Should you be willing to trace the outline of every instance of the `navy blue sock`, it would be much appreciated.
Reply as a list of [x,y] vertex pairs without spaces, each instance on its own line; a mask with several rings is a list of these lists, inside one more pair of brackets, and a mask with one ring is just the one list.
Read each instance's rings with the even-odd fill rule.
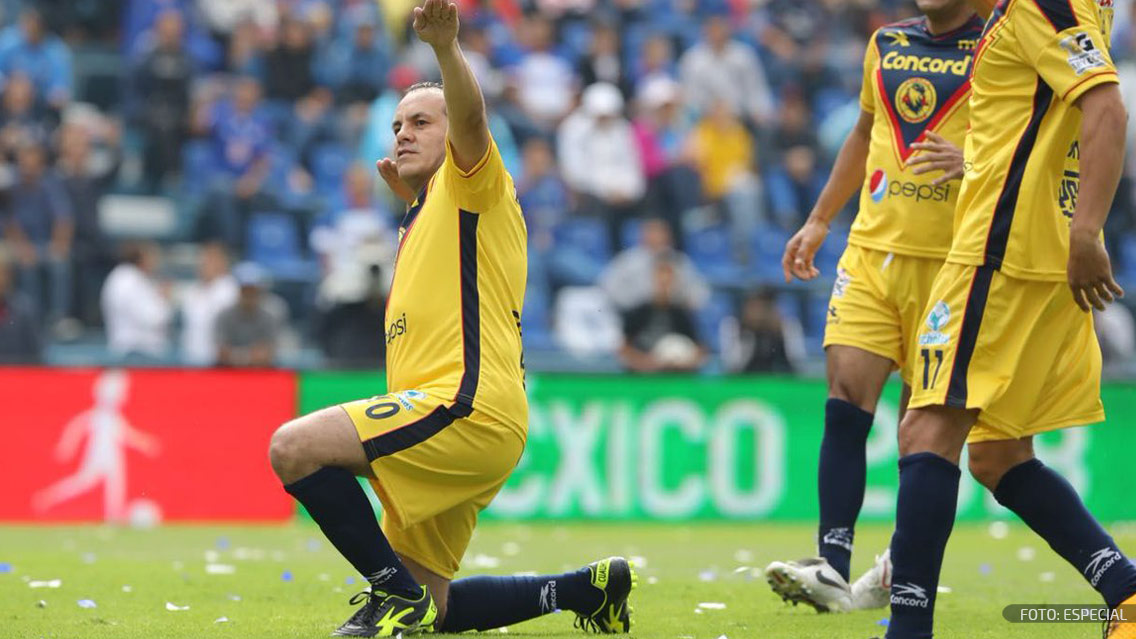
[[891,618],[887,633],[887,639],[928,639],[932,637],[933,613],[944,551],[953,526],[957,502],[960,472],[957,465],[929,451],[905,456],[899,460],[900,480],[897,500],[896,527],[891,544],[893,567],[891,594]]
[[1109,607],[1115,607],[1136,592],[1136,567],[1126,559],[1113,540],[1088,511],[1073,487],[1061,476],[1035,458],[1011,468],[1004,474],[993,493],[997,501],[1014,512],[1040,536],[1048,542],[1051,548],[1076,568],[1103,597]]
[[302,504],[332,544],[352,565],[361,574],[367,577],[373,588],[387,593],[418,598],[421,589],[391,547],[380,527],[368,498],[354,475],[346,469],[337,467],[324,467],[313,473],[283,488]]
[[850,577],[850,566],[855,524],[863,503],[866,481],[866,441],[875,416],[844,400],[830,398],[826,404],[824,433],[820,450],[818,477],[819,508],[818,553],[847,581]]
[[467,630],[489,630],[514,624],[559,610],[568,610],[590,615],[602,604],[603,593],[591,585],[589,570],[585,568],[578,571],[552,576],[478,576],[457,580],[451,583],[447,612],[439,632],[461,632]]

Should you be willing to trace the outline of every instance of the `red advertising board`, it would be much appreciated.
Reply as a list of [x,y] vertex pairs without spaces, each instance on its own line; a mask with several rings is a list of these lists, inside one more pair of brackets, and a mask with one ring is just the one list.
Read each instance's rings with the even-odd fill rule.
[[296,415],[296,380],[292,372],[250,371],[121,370],[0,368],[0,521],[131,521],[138,523],[217,520],[282,521],[294,516],[293,504],[272,473],[267,460],[267,445],[273,429]]

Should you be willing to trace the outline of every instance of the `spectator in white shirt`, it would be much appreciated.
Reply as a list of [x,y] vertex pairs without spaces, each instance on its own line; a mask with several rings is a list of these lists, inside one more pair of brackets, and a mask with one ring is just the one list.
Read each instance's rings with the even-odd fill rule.
[[520,104],[528,116],[541,126],[551,128],[565,116],[573,106],[576,88],[576,78],[569,63],[553,51],[553,27],[546,17],[535,15],[526,19],[521,32],[522,43],[529,49],[516,71],[516,77]]
[[168,287],[156,278],[161,259],[160,246],[149,241],[127,247],[123,261],[111,271],[102,290],[101,301],[108,340],[108,347],[111,354],[130,361],[144,361],[166,357],[168,351],[170,326],[175,311],[169,300]]
[[623,113],[624,101],[619,89],[611,84],[602,82],[591,85],[584,91],[581,105],[563,122],[558,131],[558,157],[565,183],[578,195],[581,213],[605,219],[611,229],[612,246],[618,246],[621,222],[638,213],[638,206],[646,191],[646,177],[633,127]]
[[774,114],[772,94],[765,74],[757,55],[749,46],[731,39],[731,27],[727,16],[713,16],[704,21],[704,41],[690,48],[680,59],[679,64],[681,80],[688,105],[700,113],[705,113],[716,101],[723,100],[729,104],[736,115],[756,125],[766,124]]
[[181,351],[183,360],[188,364],[196,366],[211,366],[217,362],[217,349],[215,333],[216,321],[221,312],[235,304],[239,293],[239,287],[229,268],[229,258],[222,244],[216,243],[203,245],[199,253],[198,279],[188,286],[181,298],[182,328]]

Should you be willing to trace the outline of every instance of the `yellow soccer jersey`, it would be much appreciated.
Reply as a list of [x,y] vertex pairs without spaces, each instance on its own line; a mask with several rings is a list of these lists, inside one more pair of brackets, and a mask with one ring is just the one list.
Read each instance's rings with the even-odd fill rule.
[[955,238],[948,261],[970,265],[986,264],[1016,278],[1056,281],[1066,280],[1069,223],[1074,211],[1079,183],[1079,135],[1082,113],[1072,104],[1089,89],[1100,84],[1117,82],[1117,75],[1107,49],[1112,21],[1112,0],[1002,0],[995,8],[980,42],[972,77],[971,130],[967,140],[966,157],[971,166],[963,181]]
[[457,167],[448,144],[445,162],[428,183],[404,218],[386,315],[387,381],[389,391],[421,390],[452,399],[457,415],[475,409],[523,433],[527,426],[527,402],[525,394],[520,320],[527,275],[527,233],[511,176],[507,173],[495,143],[491,141],[484,157],[467,173]]
[[885,26],[873,34],[866,52],[860,101],[862,110],[874,116],[864,183],[849,242],[862,247],[920,257],[945,258],[949,249],[959,183],[954,181],[938,186],[931,186],[938,173],[914,175],[908,163],[915,151],[910,146],[921,139],[926,131],[934,131],[961,148],[966,133],[970,67],[983,22],[976,16],[961,28],[938,36],[930,34],[925,17]]

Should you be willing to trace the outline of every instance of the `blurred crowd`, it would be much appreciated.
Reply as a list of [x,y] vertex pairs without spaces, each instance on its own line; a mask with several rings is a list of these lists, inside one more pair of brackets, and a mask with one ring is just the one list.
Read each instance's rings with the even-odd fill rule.
[[[392,113],[406,86],[439,77],[432,54],[410,28],[414,0],[112,0],[97,2],[0,0],[0,222],[0,358],[6,361],[251,366],[381,366],[383,314],[402,208],[377,181],[374,163],[392,151]],[[514,178],[530,234],[529,286],[522,324],[528,351],[585,368],[671,371],[794,372],[819,357],[829,289],[856,207],[852,201],[818,256],[820,282],[784,284],[779,263],[783,244],[807,216],[841,143],[857,117],[860,68],[867,37],[880,25],[915,15],[914,3],[896,0],[463,0],[461,42],[487,97],[492,133]],[[1136,288],[1136,239],[1130,182],[1126,178],[1109,221],[1107,239],[1120,280]],[[1119,2],[1113,43],[1130,109],[1136,104],[1136,66],[1128,2]],[[1122,306],[1099,322],[1107,357],[1130,365],[1136,346],[1131,315]]]

